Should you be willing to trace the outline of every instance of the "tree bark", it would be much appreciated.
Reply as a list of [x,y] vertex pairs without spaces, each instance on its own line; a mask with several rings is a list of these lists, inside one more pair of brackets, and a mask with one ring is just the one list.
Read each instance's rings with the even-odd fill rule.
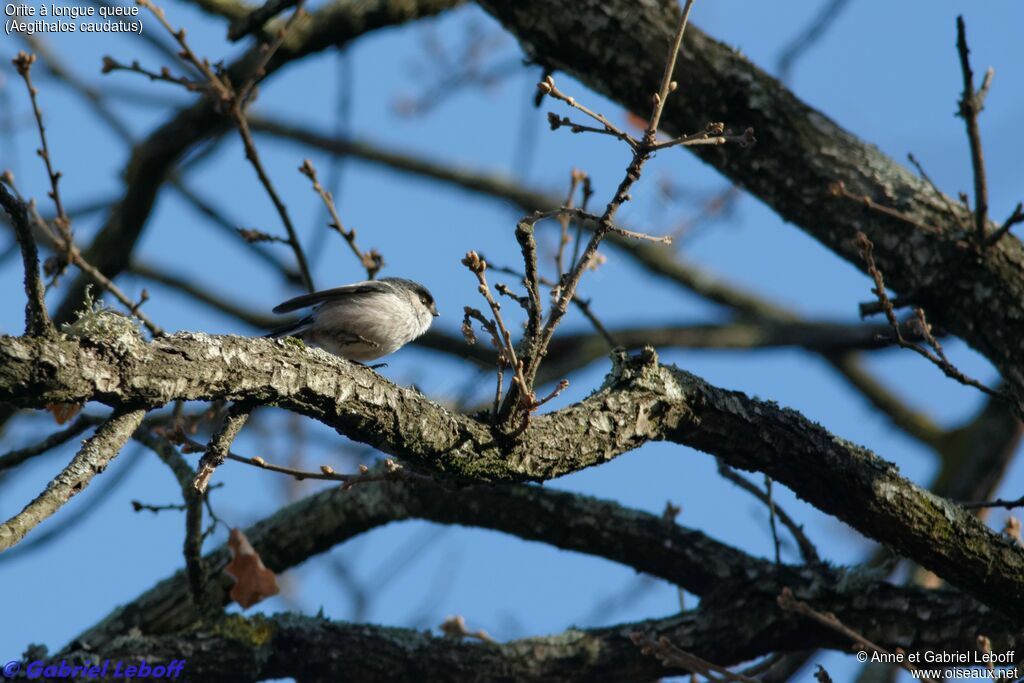
[[90,401],[157,407],[178,400],[243,400],[278,406],[320,421],[348,437],[397,456],[414,468],[467,482],[541,481],[602,463],[653,440],[670,441],[715,454],[734,467],[766,473],[815,506],[911,558],[992,607],[1011,612],[1024,610],[1024,550],[997,534],[964,509],[921,488],[899,475],[896,467],[863,448],[835,436],[794,411],[712,386],[687,372],[660,365],[652,349],[632,359],[618,355],[603,387],[579,404],[532,419],[528,428],[516,438],[503,435],[484,423],[448,410],[413,390],[397,387],[367,368],[288,341],[177,333],[145,344],[132,324],[113,314],[95,315],[79,325],[89,330],[87,337],[63,340],[0,337],[0,398],[23,408]]

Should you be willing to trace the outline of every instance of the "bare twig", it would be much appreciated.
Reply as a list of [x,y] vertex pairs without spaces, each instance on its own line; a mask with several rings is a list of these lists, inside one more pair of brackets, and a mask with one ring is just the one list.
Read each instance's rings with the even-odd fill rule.
[[[591,308],[591,301],[575,295],[571,301],[592,325],[597,333],[607,342],[609,349],[620,345],[613,334],[607,329]],[[507,266],[495,265],[488,261],[487,265],[490,270],[514,276],[522,279],[526,278],[523,273]],[[541,285],[557,290],[559,284],[543,277],[538,277],[537,282]]]
[[478,283],[478,290],[487,302],[491,310],[494,323],[490,325],[484,323],[484,317],[477,311],[468,307],[465,310],[467,318],[471,317],[478,320],[492,335],[499,351],[499,366],[506,363],[513,371],[513,383],[518,387],[520,400],[527,414],[539,405],[523,373],[523,363],[518,359],[513,341],[500,312],[501,307],[491,293],[486,278],[487,262],[474,251],[469,251],[461,262],[476,276]]
[[[802,527],[783,509],[777,506],[771,499],[770,491],[762,490],[736,472],[723,461],[718,459],[718,471],[721,476],[752,495],[770,508],[780,521],[790,532],[798,546],[804,561],[811,564],[820,562],[820,557],[814,545],[805,534]],[[778,544],[776,539],[776,549]],[[776,563],[779,564],[778,557]]]
[[[849,638],[857,645],[883,655],[893,655],[886,650],[845,625],[833,614],[820,612],[810,607],[807,603],[797,600],[789,588],[784,588],[778,598],[778,604],[784,610],[794,612],[811,619]],[[911,663],[907,661],[905,657],[900,657],[897,663],[902,667],[915,674],[915,678],[932,683],[936,682],[922,675],[920,670]]]
[[149,0],[137,0],[139,4],[149,9],[178,43],[181,48],[179,56],[184,63],[194,66],[207,80],[204,88],[234,121],[242,140],[246,156],[267,192],[285,228],[290,246],[295,254],[304,286],[311,292],[315,289],[306,257],[286,207],[277,192],[261,160],[252,137],[245,111],[254,87],[272,56],[282,43],[289,29],[302,12],[302,2],[269,46],[265,46],[260,59],[247,81],[238,89],[233,88],[226,76],[216,73],[208,60],[199,58],[189,46],[184,29],[175,30],[167,20],[164,11]]
[[156,505],[143,503],[136,500],[129,501],[130,502],[134,511],[139,512],[147,511],[156,514],[165,511],[186,511],[186,505],[182,504],[176,504]]
[[869,275],[873,278],[875,285],[872,291],[878,299],[880,306],[895,334],[897,345],[912,350],[935,364],[947,376],[962,384],[974,387],[991,396],[1010,400],[1014,400],[1002,391],[992,389],[965,375],[948,360],[939,342],[934,336],[921,308],[915,308],[915,315],[919,332],[931,348],[926,348],[920,344],[908,341],[902,332],[900,324],[896,317],[894,307],[886,292],[883,277],[874,260],[873,253],[873,244],[863,232],[857,232],[856,244],[867,267]]
[[18,55],[12,61],[27,87],[39,133],[41,146],[37,152],[44,162],[51,188],[48,194],[54,203],[56,211],[56,217],[54,222],[67,247],[68,251],[62,266],[58,269],[58,273],[62,272],[70,260],[70,245],[73,244],[70,220],[67,215],[60,197],[58,185],[62,174],[54,170],[46,136],[46,130],[40,108],[37,99],[37,89],[33,86],[31,78],[31,68],[36,59],[35,55],[19,51]]
[[31,458],[42,454],[71,440],[97,423],[97,418],[86,415],[81,415],[66,428],[50,435],[36,444],[21,449],[13,450],[0,455],[0,471],[13,468]]
[[216,468],[222,464],[227,457],[231,445],[249,418],[254,406],[245,402],[233,404],[229,410],[223,425],[211,441],[198,466],[197,473],[192,482],[192,487],[200,493],[204,493],[208,486],[209,480]]
[[140,409],[117,410],[96,432],[82,447],[70,462],[49,484],[45,490],[41,493],[21,511],[0,525],[0,552],[17,544],[33,528],[52,515],[76,494],[85,489],[93,477],[104,470],[116,456],[141,422],[145,411]]
[[266,3],[243,16],[232,21],[229,27],[227,36],[230,41],[237,41],[249,34],[260,30],[270,19],[289,8],[298,4],[298,0],[268,0]]
[[988,193],[984,160],[978,118],[984,107],[984,100],[990,86],[995,71],[991,68],[986,72],[981,88],[975,92],[973,81],[973,74],[969,60],[969,52],[964,21],[962,15],[957,17],[957,47],[963,79],[964,89],[959,102],[959,115],[964,119],[970,147],[975,191],[974,213],[975,217],[976,245],[983,246],[986,240],[986,227],[988,219]]
[[607,134],[626,142],[634,149],[638,149],[640,144],[638,140],[613,124],[604,116],[579,103],[575,99],[558,90],[554,83],[553,78],[549,75],[541,82],[540,87],[541,92],[565,103],[572,107],[577,109],[602,124],[602,128],[598,129],[577,124],[565,117],[559,117],[552,113],[548,118],[552,131],[564,125],[571,128],[575,132],[589,131]]
[[[560,280],[564,273],[564,254],[565,248],[570,241],[568,230],[570,222],[570,216],[566,213],[559,216],[559,222],[561,226],[561,230],[560,237],[555,256],[556,278]],[[587,175],[578,169],[573,168],[571,172],[569,190],[563,206],[568,209],[574,208],[575,197],[578,186],[587,179]]]
[[990,501],[963,501],[959,503],[962,507],[969,509],[1000,508],[1007,509],[1012,509],[1020,507],[1024,507],[1024,496],[1012,500],[998,499]]
[[[654,105],[643,139],[638,142],[629,137],[625,137],[633,150],[633,158],[613,197],[608,203],[590,240],[568,275],[564,279],[559,296],[551,308],[547,321],[540,333],[529,341],[528,365],[524,373],[528,391],[555,330],[565,313],[586,268],[595,255],[605,235],[613,230],[614,219],[619,207],[630,198],[629,190],[639,178],[644,164],[652,153],[659,121],[669,93],[675,86],[671,78],[693,0],[686,1],[672,46],[667,57],[660,90],[654,97]],[[605,123],[606,119],[593,113],[559,92],[552,79],[549,75],[539,86],[541,91],[562,100],[592,116],[614,132],[615,128]],[[513,392],[509,393],[508,401],[513,401]]]
[[1006,235],[1013,226],[1020,223],[1024,223],[1024,203],[1018,203],[1011,214],[998,229],[988,236],[984,246],[989,247],[995,244],[1005,235]]
[[95,284],[104,290],[109,292],[156,337],[164,335],[164,330],[140,310],[140,306],[149,298],[144,289],[139,301],[132,300],[121,288],[108,278],[97,268],[86,260],[77,246],[72,244],[69,249],[60,235],[54,234],[47,223],[34,211],[34,207],[30,206],[30,210],[33,214],[34,220],[40,231],[49,242],[54,245],[54,249],[69,254],[71,263],[93,280]]
[[24,270],[24,286],[27,298],[25,310],[25,333],[34,336],[47,336],[55,331],[47,311],[45,299],[45,291],[39,271],[38,249],[32,232],[28,206],[5,187],[13,178],[8,170],[0,182],[0,201],[11,220],[22,255]]
[[970,227],[964,219],[961,212],[950,202],[948,197],[941,191],[926,172],[921,164],[912,153],[908,153],[908,159],[915,167],[924,180],[927,182],[934,192],[946,206],[949,213],[953,217],[964,232],[968,234],[971,232]]
[[260,45],[260,57],[248,80],[239,87],[235,96],[236,103],[244,107],[249,101],[257,82],[266,75],[265,70],[270,61],[283,43],[289,31],[296,21],[304,15],[304,0],[299,0],[295,4],[295,10],[282,27],[278,29],[272,43]]
[[151,70],[142,66],[138,60],[134,60],[129,64],[124,64],[109,56],[104,56],[102,62],[101,73],[106,74],[118,71],[126,71],[140,74],[146,77],[151,81],[166,82],[181,86],[191,92],[203,92],[208,88],[205,82],[196,81],[184,76],[179,76],[172,74],[169,68],[165,66],[158,71]]
[[777,72],[781,81],[787,81],[793,67],[800,58],[804,54],[821,39],[847,6],[852,3],[848,0],[832,0],[823,6],[807,26],[792,40],[786,45],[780,54],[776,64]]
[[316,171],[310,160],[306,159],[298,170],[311,180],[313,187],[324,203],[333,221],[328,225],[338,232],[345,240],[366,271],[368,279],[372,280],[384,265],[383,256],[375,249],[365,252],[359,249],[356,243],[356,229],[345,230],[338,214],[332,194],[323,187],[319,181]]
[[639,631],[634,631],[628,635],[635,645],[641,648],[643,654],[656,657],[664,666],[683,669],[702,676],[714,683],[726,682],[739,683],[758,683],[755,679],[707,661],[674,645],[667,637],[663,636],[656,639],[651,634]]
[[[330,465],[321,465],[319,471],[307,471],[271,463],[260,457],[247,457],[228,451],[225,459],[292,477],[298,481],[309,480],[341,481],[343,490],[361,483],[381,481],[398,481],[402,480],[429,481],[429,477],[413,474],[391,459],[384,460],[383,468],[370,468],[364,465],[359,465],[359,472],[354,474],[337,473]],[[180,444],[184,453],[206,452],[208,447],[190,438],[180,428],[169,430],[159,429],[153,430],[172,443]]]

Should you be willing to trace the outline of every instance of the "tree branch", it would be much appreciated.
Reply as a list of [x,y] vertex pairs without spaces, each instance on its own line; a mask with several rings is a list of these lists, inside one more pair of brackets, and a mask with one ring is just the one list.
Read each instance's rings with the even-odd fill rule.
[[24,286],[27,297],[25,310],[26,334],[34,336],[45,336],[54,333],[54,328],[47,311],[45,299],[45,291],[40,277],[38,251],[32,230],[28,207],[8,190],[4,181],[0,181],[0,203],[9,216],[22,254],[24,269]]
[[116,411],[109,420],[102,424],[61,473],[51,481],[47,488],[19,513],[0,525],[0,552],[15,545],[33,528],[53,514],[76,494],[83,490],[95,475],[103,472],[109,463],[118,453],[140,423],[146,411],[139,409]]
[[[693,613],[663,622],[663,628],[682,623],[703,623],[713,630],[732,621],[729,639],[716,638],[719,647],[733,648],[721,658],[731,664],[741,651],[751,658],[770,646],[757,641],[766,633],[788,632],[794,648],[841,643],[824,628],[808,642],[806,629],[778,609],[775,600],[784,585],[800,598],[841,615],[845,622],[873,633],[886,629],[879,639],[905,647],[971,642],[980,627],[1000,642],[1014,641],[1016,631],[1004,618],[955,592],[893,586],[856,570],[781,566],[754,558],[661,517],[625,508],[613,502],[531,486],[469,487],[453,492],[420,482],[369,483],[347,491],[335,487],[299,501],[245,531],[267,566],[278,574],[368,530],[400,520],[417,519],[487,528],[620,562],[697,592],[706,606],[732,605],[726,613]],[[87,643],[93,651],[104,652],[131,631],[154,636],[187,628],[194,620],[185,573],[180,571],[113,612],[70,644]],[[226,545],[207,555],[205,562],[219,581],[212,582],[210,598],[226,605],[230,583],[221,571],[231,558]],[[738,616],[745,608],[748,618]],[[791,630],[800,625],[799,636]]]
[[275,340],[179,334],[147,342],[114,329],[116,344],[94,338],[87,341],[0,337],[0,398],[21,407],[99,400],[115,404],[163,405],[176,400],[244,400],[275,405],[319,420],[343,434],[401,458],[408,466],[458,479],[485,482],[545,480],[607,461],[653,440],[667,440],[715,454],[734,467],[762,472],[785,484],[810,503],[911,558],[990,605],[1009,610],[1024,608],[1024,549],[1013,546],[960,507],[926,492],[899,475],[895,467],[867,450],[836,437],[794,411],[711,386],[688,372],[659,365],[652,349],[631,360],[619,355],[601,390],[569,408],[536,417],[517,440],[496,440],[487,424],[452,413],[413,390],[399,388],[367,369],[327,354]]

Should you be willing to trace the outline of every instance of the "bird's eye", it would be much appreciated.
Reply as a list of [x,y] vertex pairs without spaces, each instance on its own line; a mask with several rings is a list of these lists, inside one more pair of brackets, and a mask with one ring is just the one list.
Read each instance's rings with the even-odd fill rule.
[[420,298],[422,304],[426,306],[430,306],[430,299],[429,297],[425,295],[421,295]]

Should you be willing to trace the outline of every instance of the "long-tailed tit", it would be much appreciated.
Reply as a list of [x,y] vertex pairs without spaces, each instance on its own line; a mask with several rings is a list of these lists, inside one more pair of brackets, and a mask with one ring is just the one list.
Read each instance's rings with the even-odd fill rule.
[[309,315],[293,323],[274,330],[267,337],[295,336],[312,345],[348,359],[358,361],[371,361],[393,352],[425,333],[438,313],[432,295],[424,286],[414,281],[400,278],[383,278],[379,280],[364,281],[296,297],[274,307],[273,313],[285,313],[313,306]]

